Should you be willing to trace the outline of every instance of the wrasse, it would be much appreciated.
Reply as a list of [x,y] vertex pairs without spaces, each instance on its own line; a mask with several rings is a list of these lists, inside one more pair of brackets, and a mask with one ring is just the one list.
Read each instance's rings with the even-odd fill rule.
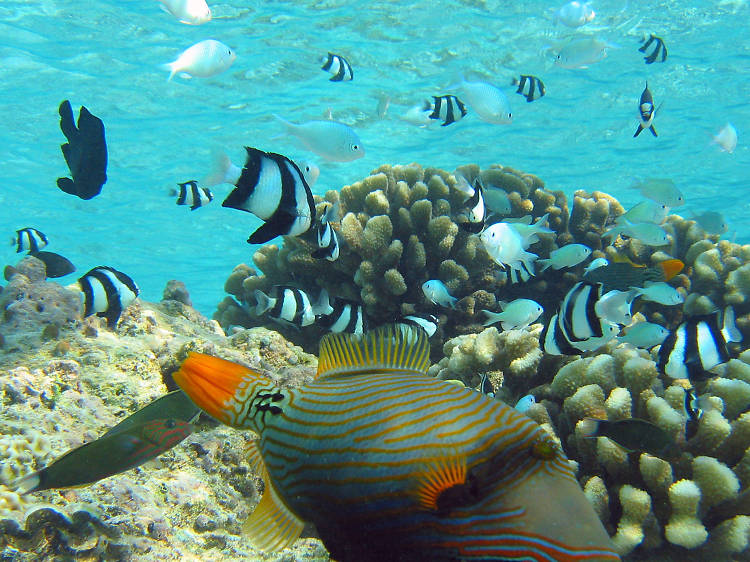
[[193,352],[172,377],[201,409],[229,426],[256,431],[260,438],[251,446],[251,460],[265,482],[265,494],[244,527],[255,545],[266,551],[290,546],[301,534],[305,522],[313,522],[331,557],[341,561],[393,561],[522,560],[533,561],[620,560],[610,539],[578,485],[568,459],[550,436],[528,417],[492,397],[427,376],[429,349],[426,332],[409,326],[384,326],[364,335],[330,334],[322,339],[316,380],[297,389],[284,389],[250,368]]
[[20,493],[26,493],[56,488],[83,486],[138,466],[166,451],[187,437],[192,431],[192,425],[185,421],[173,419],[158,419],[129,427],[114,433],[108,433],[96,440],[85,444],[68,452],[48,466],[39,471],[19,479],[13,485]]

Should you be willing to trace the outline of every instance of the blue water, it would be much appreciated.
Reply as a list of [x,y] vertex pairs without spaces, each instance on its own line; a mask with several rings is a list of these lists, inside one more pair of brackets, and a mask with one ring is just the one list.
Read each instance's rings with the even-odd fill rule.
[[[212,149],[225,149],[236,164],[242,162],[243,144],[317,161],[322,171],[314,191],[320,194],[362,178],[378,165],[415,162],[452,170],[463,163],[504,164],[541,176],[549,187],[571,195],[577,189],[608,191],[628,206],[640,200],[638,192],[628,187],[633,176],[672,177],[687,196],[687,209],[722,211],[730,225],[729,238],[749,242],[747,174],[750,158],[744,135],[750,130],[750,44],[746,23],[750,10],[745,2],[595,2],[596,20],[577,30],[552,25],[551,12],[558,2],[455,1],[403,2],[392,1],[210,2],[214,20],[200,27],[180,24],[153,1],[3,0],[0,4],[0,64],[3,164],[0,185],[0,226],[9,239],[15,229],[34,225],[52,240],[48,249],[66,255],[82,273],[95,265],[110,265],[131,275],[141,287],[144,300],[159,300],[167,279],[183,279],[198,310],[210,315],[223,295],[223,283],[236,263],[250,262],[255,248],[244,241],[259,223],[253,216],[219,206],[228,186],[216,187],[217,201],[195,212],[177,206],[167,192],[178,183],[203,176],[210,168]],[[57,107],[64,98],[86,106],[105,122],[109,153],[108,180],[100,196],[86,202],[58,191],[54,179],[68,173],[61,154]],[[472,115],[449,127],[419,128],[398,119],[407,109],[429,96],[442,94],[462,73],[501,85],[511,100],[515,121],[510,125],[489,125]],[[296,122],[323,117],[330,109],[334,118],[355,127],[363,142],[367,156],[351,163],[327,163],[302,149],[283,133],[272,112]],[[159,68],[192,44],[207,38],[219,39],[235,50],[239,58],[227,72],[211,78],[166,81],[167,73]],[[574,34],[594,34],[619,46],[587,69],[566,70],[555,66],[546,47]],[[646,79],[660,109],[655,123],[660,136],[631,138],[637,124],[637,104]],[[331,83],[318,60],[329,50],[346,55],[356,71],[353,83]],[[547,97],[530,104],[514,93],[509,81],[519,73],[540,75],[547,87]],[[637,49],[642,35],[652,32],[663,37],[670,51],[666,63],[646,65]],[[728,120],[739,130],[739,144],[734,154],[723,153],[709,140]],[[375,115],[380,94],[393,100],[384,120]],[[1,254],[7,264],[15,262],[9,246]]]

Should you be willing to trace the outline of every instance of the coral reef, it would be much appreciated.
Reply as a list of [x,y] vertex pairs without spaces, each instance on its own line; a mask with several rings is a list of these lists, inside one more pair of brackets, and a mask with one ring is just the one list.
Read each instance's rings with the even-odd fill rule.
[[[304,237],[284,237],[283,245],[269,244],[261,247],[252,258],[260,273],[246,264],[238,265],[226,281],[225,290],[234,297],[223,300],[214,316],[225,329],[234,325],[268,325],[268,320],[248,313],[254,306],[254,289],[266,291],[273,285],[295,283],[315,296],[322,286],[331,295],[362,302],[373,326],[416,312],[428,312],[441,314],[441,328],[435,341],[466,331],[479,320],[480,309],[496,307],[495,292],[506,284],[504,275],[498,275],[499,267],[491,260],[478,238],[459,226],[466,212],[464,204],[468,196],[457,187],[457,174],[470,182],[480,175],[486,189],[503,189],[508,195],[512,217],[549,215],[549,225],[558,232],[567,232],[568,212],[565,196],[559,191],[548,191],[541,180],[535,176],[497,165],[484,170],[474,165],[459,167],[456,174],[412,164],[407,166],[381,166],[365,179],[326,194],[324,200],[316,198],[318,210],[327,202],[340,205],[341,222],[334,225],[342,242],[340,258],[333,262],[313,259],[310,254],[316,249],[313,232]],[[460,299],[456,310],[440,309],[425,299],[420,287],[428,279],[441,279],[452,295]],[[301,332],[277,327],[291,340],[312,350],[323,333],[321,329],[307,328]],[[544,256],[557,247],[551,237],[545,237],[531,248]],[[544,286],[536,288],[542,295]]]
[[[95,438],[139,408],[166,392],[173,385],[170,374],[190,350],[203,351],[267,370],[279,384],[298,385],[314,376],[315,359],[277,334],[262,328],[236,331],[228,338],[215,321],[207,320],[175,296],[189,297],[183,287],[173,285],[164,295],[171,297],[159,304],[139,302],[129,308],[115,332],[102,328],[101,318],[62,327],[58,340],[30,339],[26,345],[12,344],[0,357],[0,559],[29,562],[44,559],[217,559],[228,560],[257,559],[261,556],[241,533],[242,522],[257,501],[259,481],[244,456],[250,434],[241,434],[206,419],[198,423],[196,432],[175,448],[147,464],[83,488],[37,492],[20,497],[10,486],[17,477],[41,468],[70,449]],[[320,540],[308,538],[298,541],[293,548],[263,558],[270,560],[329,560]],[[24,328],[38,334],[48,318],[40,316],[25,320]],[[35,290],[48,295],[43,279],[29,289],[29,299],[36,300]]]

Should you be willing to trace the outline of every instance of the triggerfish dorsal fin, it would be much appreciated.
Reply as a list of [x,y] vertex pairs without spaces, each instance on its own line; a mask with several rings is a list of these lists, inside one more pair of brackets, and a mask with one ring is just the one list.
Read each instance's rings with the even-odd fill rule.
[[670,259],[660,262],[657,266],[662,270],[664,277],[664,281],[669,281],[682,271],[684,267],[684,263],[678,259]]
[[285,503],[277,492],[273,483],[269,477],[267,469],[256,440],[250,443],[249,459],[250,463],[260,475],[265,485],[265,490],[259,503],[253,512],[244,523],[243,530],[255,547],[264,551],[276,551],[289,546],[299,537],[305,524]]
[[426,374],[429,364],[429,355],[430,349],[426,331],[407,325],[401,324],[383,326],[359,336],[350,334],[338,333],[328,334],[321,340],[317,374],[315,378],[355,375],[387,371],[407,371]]
[[267,422],[281,412],[281,407],[289,392],[273,384],[270,379],[248,367],[226,360],[203,354],[191,352],[178,370],[173,375],[173,379],[198,407],[224,424],[239,428],[250,429],[260,432]]

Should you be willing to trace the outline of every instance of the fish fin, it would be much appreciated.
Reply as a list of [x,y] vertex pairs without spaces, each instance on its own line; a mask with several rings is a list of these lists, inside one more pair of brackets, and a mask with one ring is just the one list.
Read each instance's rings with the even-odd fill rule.
[[170,82],[173,78],[178,72],[178,70],[175,63],[167,63],[160,65],[160,69],[169,71],[169,75],[166,82]]
[[255,313],[258,317],[273,307],[273,302],[271,298],[267,295],[258,289],[254,290],[254,297],[256,301],[256,308]]
[[251,416],[245,411],[245,418],[239,419],[236,414],[243,411],[244,402],[255,396],[255,392],[247,388],[260,384],[270,389],[273,385],[270,380],[258,372],[239,364],[212,356],[191,352],[178,370],[172,375],[174,380],[198,407],[222,423],[235,427],[243,427],[252,420]]
[[639,123],[638,128],[633,136],[634,138],[639,136],[639,135],[644,129],[644,127],[640,124]]
[[682,271],[685,265],[681,260],[677,259],[669,259],[663,261],[658,264],[658,267],[662,270],[664,277],[664,281],[669,281]]
[[735,322],[735,314],[734,310],[731,306],[727,306],[724,310],[722,323],[723,325],[721,332],[727,342],[741,342],[743,338],[741,333],[738,329]]
[[658,137],[658,135],[653,125],[652,124],[649,128],[650,132],[652,133],[654,137]]
[[[452,454],[447,453],[429,462],[425,472],[420,475],[419,483],[414,494],[421,508],[426,511],[438,512],[444,510],[446,506],[442,505],[447,501],[452,504],[450,496],[454,495],[461,487],[465,487],[468,473],[465,455],[461,455],[456,452]],[[450,490],[454,493],[448,492]]]
[[266,222],[253,232],[247,240],[248,243],[253,244],[263,244],[284,233],[285,232],[280,231],[279,226],[275,221],[271,220]]
[[370,373],[383,370],[409,371],[426,374],[429,366],[429,352],[430,348],[427,335],[424,330],[406,325],[385,325],[360,336],[342,333],[328,334],[321,339],[317,374],[316,378],[350,375],[354,375],[364,372]]
[[288,547],[298,539],[304,527],[304,522],[286,505],[277,492],[273,483],[269,477],[267,470],[256,440],[250,444],[250,461],[259,473],[265,484],[265,490],[259,503],[253,512],[243,524],[243,530],[255,547],[264,551],[276,551]]
[[57,186],[64,192],[73,195],[78,195],[78,190],[74,181],[69,178],[65,177],[61,177],[57,179]]
[[22,477],[10,483],[9,487],[16,492],[22,495],[28,494],[38,489],[41,484],[42,471],[37,471]]
[[578,423],[578,427],[581,433],[584,438],[595,438],[599,436],[599,423],[601,420],[593,418],[585,418]]

